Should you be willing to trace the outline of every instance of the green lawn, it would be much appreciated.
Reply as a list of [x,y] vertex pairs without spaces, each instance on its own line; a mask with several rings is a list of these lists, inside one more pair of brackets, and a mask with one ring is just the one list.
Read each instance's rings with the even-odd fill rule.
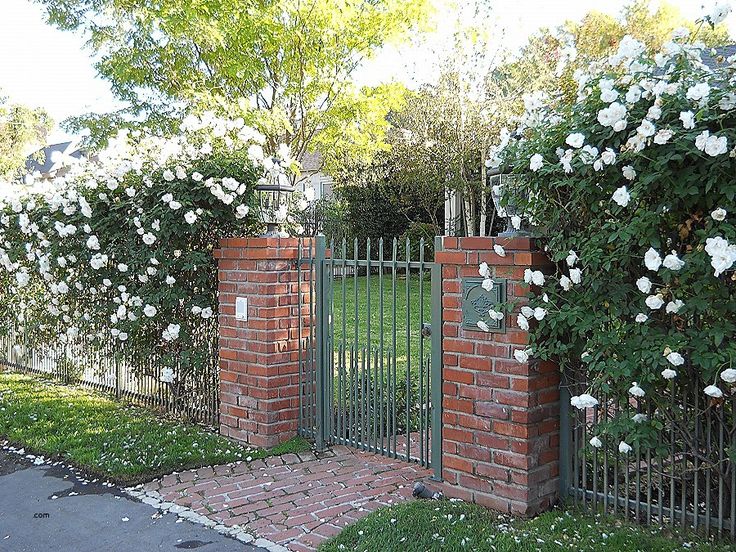
[[[370,305],[370,324],[371,336],[370,343],[372,348],[380,348],[383,335],[383,351],[393,351],[394,321],[396,328],[396,355],[397,367],[405,367],[409,350],[413,366],[418,362],[420,354],[422,322],[431,323],[431,281],[429,272],[425,271],[421,287],[418,273],[412,272],[408,288],[409,294],[407,302],[407,281],[403,274],[397,276],[394,288],[392,274],[383,275],[383,293],[381,293],[381,283],[378,275],[372,275],[369,279],[365,276],[341,278],[335,278],[333,284],[334,341],[336,350],[343,341],[343,336],[348,348],[356,342],[356,328],[358,349],[368,346],[368,313]],[[424,359],[429,356],[431,347],[430,338],[424,340]],[[368,299],[368,282],[370,282],[370,303]],[[381,317],[381,296],[383,300],[383,317]],[[383,318],[383,332],[380,331],[381,318]],[[357,304],[355,296],[356,285],[358,294]],[[396,298],[394,307],[394,289]],[[409,316],[407,321],[407,303]],[[346,314],[343,318],[343,306]],[[410,331],[407,339],[407,327]],[[343,332],[343,319],[345,328]]]
[[6,372],[0,374],[0,437],[33,453],[68,462],[95,476],[107,478],[119,484],[133,484],[149,480],[170,472],[204,466],[265,457],[270,455],[309,450],[308,442],[297,438],[269,451],[244,447],[198,426],[165,419],[150,410],[119,403],[102,394],[59,384],[37,377]]
[[474,505],[456,501],[442,500],[438,501],[413,501],[378,510],[362,520],[348,527],[335,537],[320,546],[319,552],[343,552],[348,551],[371,552],[424,552],[431,551],[452,552],[456,551],[523,552],[581,551],[600,552],[667,552],[686,549],[703,552],[720,552],[733,551],[733,547],[724,543],[716,544],[657,527],[641,527],[606,517],[555,511],[544,514],[530,521],[514,520]]

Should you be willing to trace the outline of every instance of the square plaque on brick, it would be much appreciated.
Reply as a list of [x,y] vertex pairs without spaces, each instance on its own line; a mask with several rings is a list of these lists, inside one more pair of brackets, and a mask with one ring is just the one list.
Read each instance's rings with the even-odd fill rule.
[[491,320],[487,313],[490,309],[506,301],[506,280],[493,278],[494,286],[489,292],[482,287],[483,278],[462,278],[462,324],[463,328],[478,330],[477,321],[484,320],[488,325],[491,332],[505,333],[505,318],[501,320]]

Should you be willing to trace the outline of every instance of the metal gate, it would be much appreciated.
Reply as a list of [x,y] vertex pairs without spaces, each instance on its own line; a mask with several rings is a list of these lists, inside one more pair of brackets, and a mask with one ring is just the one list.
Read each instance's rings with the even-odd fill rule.
[[[328,249],[324,235],[300,243],[298,262],[298,303],[301,310],[299,330],[300,339],[299,358],[300,372],[299,433],[314,439],[318,450],[333,444],[341,444],[434,468],[435,478],[441,474],[441,342],[442,322],[440,265],[425,260],[425,243],[412,244],[408,240],[399,247],[398,240],[347,244],[331,242]],[[441,248],[441,239],[435,238],[435,249]]]

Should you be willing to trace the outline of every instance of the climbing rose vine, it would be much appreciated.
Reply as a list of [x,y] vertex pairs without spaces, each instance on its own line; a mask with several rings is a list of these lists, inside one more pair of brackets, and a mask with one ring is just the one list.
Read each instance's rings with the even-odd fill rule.
[[13,324],[37,346],[85,342],[87,347],[121,351],[129,357],[145,360],[154,352],[162,356],[165,367],[159,376],[164,384],[178,386],[213,354],[209,343],[216,334],[217,300],[217,272],[213,251],[221,237],[252,234],[258,231],[254,185],[262,178],[285,179],[295,166],[286,147],[279,148],[278,159],[263,153],[264,137],[238,120],[227,120],[208,113],[201,117],[189,116],[182,122],[180,135],[166,137],[123,131],[104,149],[87,160],[68,159],[63,175],[0,203],[0,307],[3,313],[0,331],[9,331]]
[[715,71],[703,65],[704,48],[680,33],[655,56],[646,55],[644,45],[629,37],[623,38],[617,53],[587,74],[578,74],[578,98],[570,105],[560,101],[532,102],[516,132],[502,141],[502,147],[492,152],[490,163],[518,176],[503,190],[507,201],[518,207],[534,225],[555,268],[549,273],[528,270],[524,279],[530,286],[529,305],[519,312],[517,326],[531,328],[530,346],[513,352],[516,360],[551,359],[558,362],[573,394],[572,405],[580,410],[595,407],[604,394],[625,408],[634,400],[641,412],[630,418],[618,417],[590,442],[596,448],[607,442],[625,454],[633,445],[655,437],[675,392],[698,393],[700,408],[725,409],[722,399],[736,394],[736,274],[736,178],[736,58],[718,59]]

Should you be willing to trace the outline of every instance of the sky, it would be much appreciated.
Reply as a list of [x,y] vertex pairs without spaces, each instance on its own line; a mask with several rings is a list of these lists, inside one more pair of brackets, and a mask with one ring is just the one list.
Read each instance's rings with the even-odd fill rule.
[[[114,98],[107,83],[96,75],[91,55],[80,35],[55,29],[44,22],[43,10],[30,0],[0,0],[0,92],[12,100],[34,107],[44,107],[57,122],[71,116],[93,111],[106,112],[122,106]],[[626,0],[496,0],[493,7],[498,28],[503,30],[504,45],[512,50],[522,45],[530,34],[543,26],[554,27],[569,19],[578,20],[593,9],[612,14],[619,13]],[[398,47],[389,45],[364,67],[357,76],[359,83],[370,84],[396,79],[412,84],[432,80],[434,68],[428,61],[436,50],[446,43],[451,32],[449,12],[453,10],[453,0],[437,0],[439,14],[437,28],[422,44],[408,44]],[[684,15],[694,20],[706,9],[713,5],[714,0],[669,0],[681,9]],[[57,127],[49,138],[51,142],[67,138],[66,134]],[[732,35],[736,37],[736,14],[727,19]],[[409,75],[413,75],[412,82],[407,81]]]

